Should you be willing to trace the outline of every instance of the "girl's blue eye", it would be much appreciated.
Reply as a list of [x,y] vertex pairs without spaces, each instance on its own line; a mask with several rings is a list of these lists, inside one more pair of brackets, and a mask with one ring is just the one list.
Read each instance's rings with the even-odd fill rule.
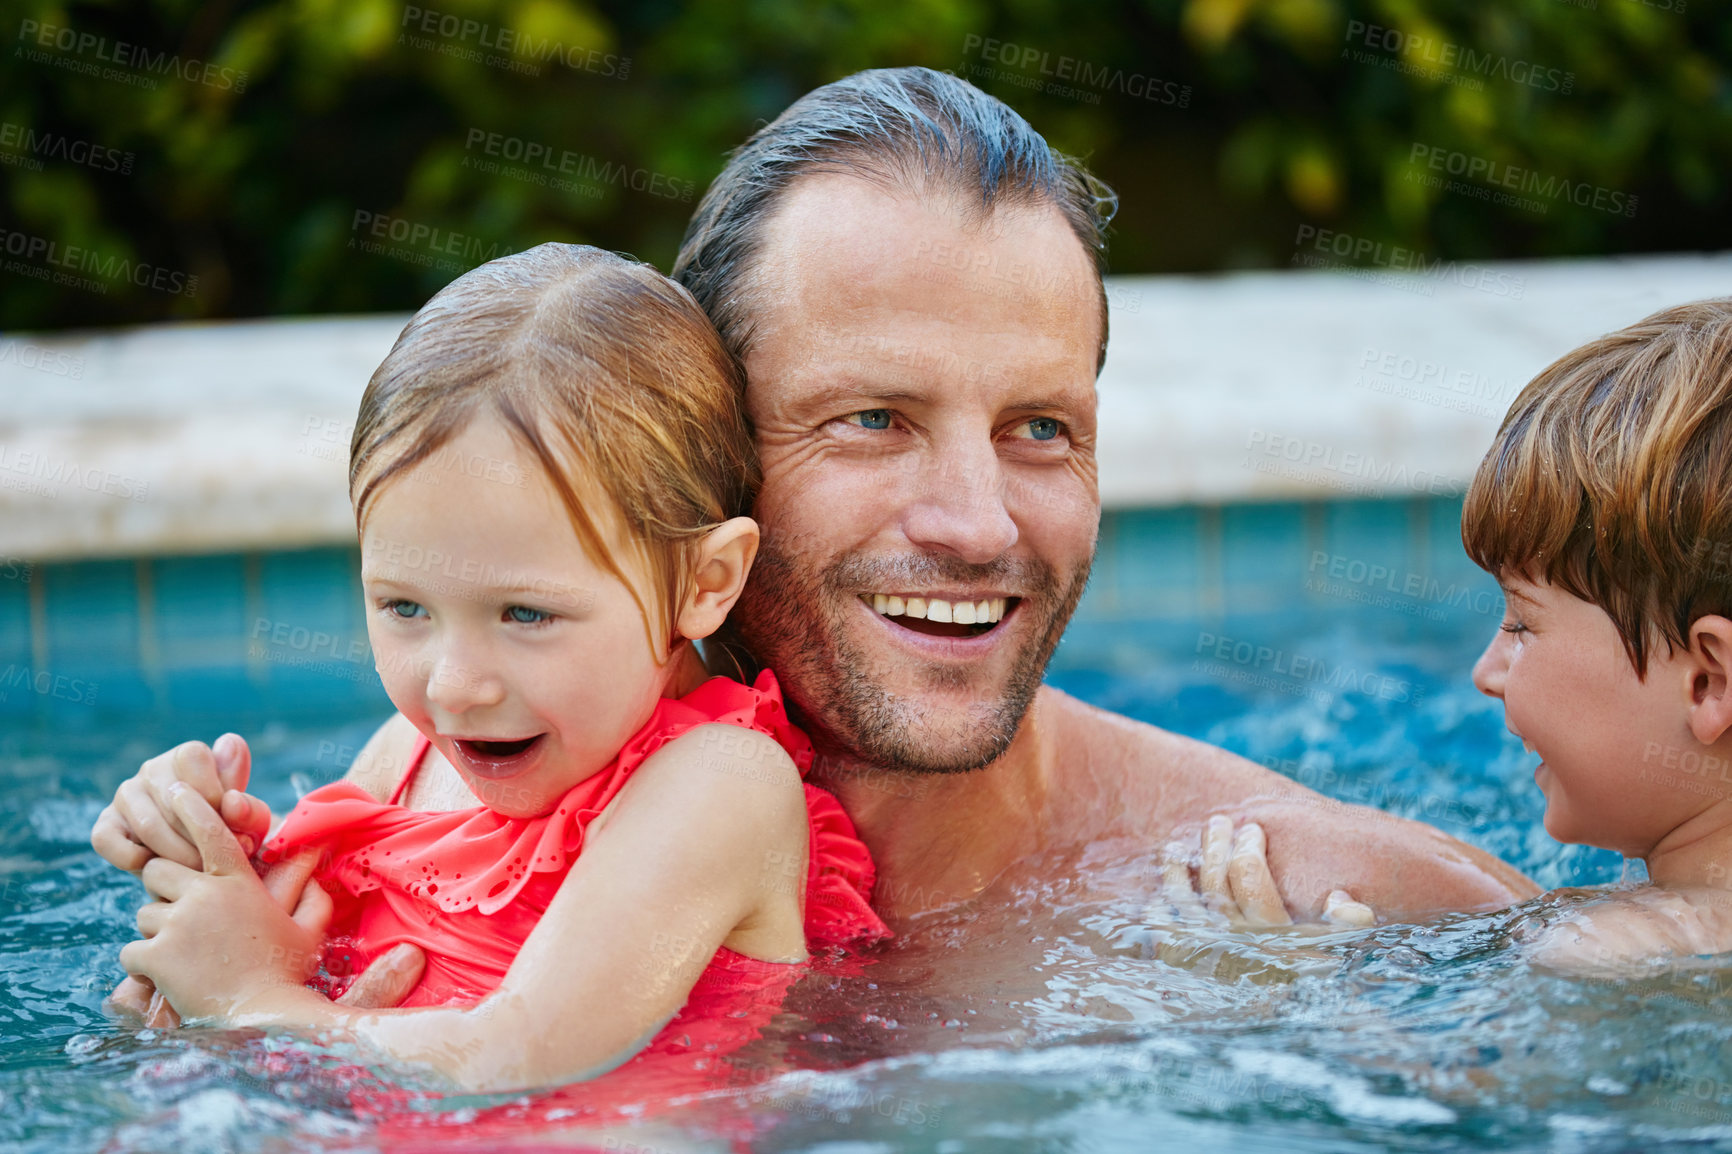
[[391,600],[384,605],[385,611],[391,615],[405,620],[427,615],[425,608],[418,603],[405,600]]
[[889,410],[881,409],[873,409],[850,414],[847,419],[863,428],[875,430],[889,429],[893,415]]
[[1513,634],[1523,633],[1527,631],[1527,627],[1521,622],[1517,621],[1512,623],[1501,623],[1499,628],[1505,632]]
[[1057,419],[1041,417],[1032,419],[1027,422],[1030,437],[1035,440],[1042,441],[1050,440],[1056,437],[1062,428]]
[[537,624],[550,620],[552,615],[545,611],[522,606],[509,606],[505,612],[506,618],[512,622],[524,624]]

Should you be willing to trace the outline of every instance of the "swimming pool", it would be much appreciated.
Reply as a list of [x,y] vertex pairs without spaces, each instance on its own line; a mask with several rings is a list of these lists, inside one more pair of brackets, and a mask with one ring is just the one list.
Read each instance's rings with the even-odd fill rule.
[[[912,947],[864,968],[818,966],[762,1040],[739,1055],[743,1086],[589,1138],[593,1149],[926,1150],[1648,1150],[1732,1142],[1732,1020],[1722,1009],[1732,970],[1711,960],[1675,964],[1638,980],[1565,979],[1531,969],[1504,944],[1524,912],[1333,935],[1151,945],[1146,856],[1109,846],[1080,865],[1101,883],[1086,897],[1063,885],[1043,887],[984,929],[968,910],[938,916],[923,932],[928,952],[965,924],[976,937],[947,991],[932,989],[925,957]],[[313,550],[273,555],[40,565],[0,573],[0,769],[12,804],[1,809],[0,900],[0,1146],[23,1150],[368,1149],[377,1141],[312,1054],[276,1039],[120,1030],[100,1014],[140,892],[88,850],[88,825],[119,779],[168,743],[236,728],[255,742],[255,788],[281,812],[300,791],[338,776],[387,707],[369,668],[350,552]],[[1616,880],[1614,855],[1556,846],[1543,832],[1531,764],[1466,672],[1501,611],[1495,588],[1460,555],[1452,502],[1426,500],[1185,508],[1108,514],[1094,581],[1049,680],[1095,703],[1227,746],[1333,796],[1423,818],[1516,864],[1546,886]],[[1024,995],[1004,999],[970,978],[967,961],[1037,944]],[[490,1148],[463,1126],[480,1102],[438,1102],[416,1148]],[[531,1105],[520,1138],[560,1145],[576,1139]]]

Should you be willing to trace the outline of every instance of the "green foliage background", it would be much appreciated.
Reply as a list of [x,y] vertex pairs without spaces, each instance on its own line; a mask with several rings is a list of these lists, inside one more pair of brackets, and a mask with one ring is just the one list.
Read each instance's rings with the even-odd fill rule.
[[[1083,156],[1122,196],[1110,261],[1115,272],[1156,272],[1287,265],[1304,222],[1459,260],[1732,248],[1732,9],[1709,0],[1008,0],[699,0],[585,4],[570,0],[263,0],[130,0],[125,3],[12,5],[0,90],[0,326],[50,328],[189,318],[411,309],[479,257],[558,238],[619,248],[668,267],[693,204],[731,147],[809,88],[865,67],[922,64],[967,75],[1020,110],[1062,150]],[[1552,200],[1543,213],[1415,183],[1415,142],[1637,197],[1634,216]],[[17,265],[14,233],[198,277],[196,292],[155,292],[112,274],[99,289],[48,284]],[[163,75],[153,89],[77,71],[121,42],[246,73],[244,88]],[[417,8],[565,49],[563,61],[515,55],[516,68],[462,58],[478,38],[417,32]],[[575,190],[481,167],[488,132],[576,156]],[[463,255],[425,266],[431,241],[364,252],[356,213],[384,214],[431,229]],[[26,132],[130,153],[129,172],[107,171],[16,143]],[[1468,70],[1427,65],[1444,43],[1505,64],[1475,85]],[[1567,93],[1507,78],[1515,62],[1570,75]],[[104,49],[40,48],[45,26],[71,29]],[[1363,24],[1417,37],[1404,52],[1366,46]],[[1053,76],[1082,64],[1094,82],[1059,85]]]

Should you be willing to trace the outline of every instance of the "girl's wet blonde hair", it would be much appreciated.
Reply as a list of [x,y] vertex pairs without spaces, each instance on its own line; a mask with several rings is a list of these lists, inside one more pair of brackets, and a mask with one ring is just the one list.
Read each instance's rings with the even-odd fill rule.
[[1732,297],[1672,307],[1573,350],[1540,373],[1516,398],[1469,488],[1463,511],[1463,542],[1470,557],[1488,572],[1554,584],[1604,610],[1616,626],[1637,674],[1645,676],[1648,655],[1657,640],[1671,650],[1687,649],[1690,624],[1706,614],[1732,616]]
[[[364,528],[371,502],[393,479],[440,449],[479,416],[493,415],[531,452],[565,506],[580,542],[591,558],[627,585],[643,611],[653,650],[664,651],[674,638],[676,609],[691,589],[691,548],[711,527],[748,511],[759,477],[743,409],[744,375],[691,295],[648,265],[589,246],[549,243],[478,266],[439,291],[409,322],[365,389],[352,439],[349,483],[358,529]],[[663,604],[653,613],[611,549],[593,504],[598,498],[612,502],[628,535],[640,544],[653,587],[663,593]]]

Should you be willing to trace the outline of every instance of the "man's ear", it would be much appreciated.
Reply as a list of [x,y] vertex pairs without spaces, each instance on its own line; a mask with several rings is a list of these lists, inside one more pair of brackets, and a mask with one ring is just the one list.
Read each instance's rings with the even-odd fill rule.
[[740,595],[759,546],[760,535],[757,523],[749,517],[735,517],[717,526],[699,541],[694,550],[692,583],[676,617],[678,635],[693,640],[707,637],[720,627]]
[[1704,745],[1713,745],[1732,728],[1732,620],[1715,614],[1697,619],[1690,627],[1687,662],[1689,725],[1694,736]]

